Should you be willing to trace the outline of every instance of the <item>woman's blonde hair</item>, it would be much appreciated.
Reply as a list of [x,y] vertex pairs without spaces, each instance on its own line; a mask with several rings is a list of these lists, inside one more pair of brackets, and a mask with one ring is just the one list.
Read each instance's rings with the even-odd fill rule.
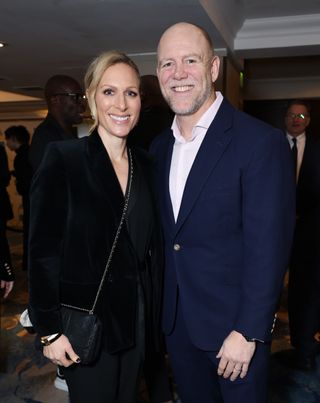
[[140,75],[139,70],[136,64],[125,54],[115,50],[111,50],[113,51],[104,52],[94,59],[89,66],[85,75],[84,82],[86,94],[93,121],[93,124],[90,128],[90,133],[97,127],[98,123],[97,118],[95,97],[97,88],[105,71],[110,67],[121,63],[125,64],[131,67],[136,73],[140,82]]

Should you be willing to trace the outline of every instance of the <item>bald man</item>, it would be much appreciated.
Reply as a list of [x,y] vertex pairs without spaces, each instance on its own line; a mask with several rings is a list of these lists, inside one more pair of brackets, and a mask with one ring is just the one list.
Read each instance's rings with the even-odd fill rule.
[[[45,153],[46,148],[49,143],[55,141],[61,141],[71,139],[76,137],[76,133],[73,126],[82,123],[86,105],[83,91],[79,83],[72,77],[65,75],[55,75],[47,80],[45,87],[45,97],[48,109],[48,114],[44,120],[35,130],[32,139],[29,151],[29,159],[34,173],[39,166]],[[57,376],[54,383],[55,387],[65,391],[69,391],[63,375],[57,367]]]
[[53,141],[57,141],[70,139],[75,137],[74,125],[80,124],[82,122],[85,109],[85,98],[83,92],[79,83],[71,77],[64,75],[55,75],[48,80],[45,86],[45,97],[48,109],[48,113],[45,119],[35,130],[32,140],[29,153],[29,158],[34,172],[38,167],[44,154],[47,144]]
[[178,23],[166,30],[159,41],[157,72],[162,93],[175,114],[173,125],[155,140],[151,148],[157,163],[157,183],[165,242],[166,261],[163,318],[163,327],[179,395],[183,403],[230,403],[264,403],[268,402],[267,379],[271,335],[277,303],[283,282],[283,278],[288,262],[294,224],[294,181],[291,155],[287,141],[281,132],[233,108],[223,96],[213,88],[219,73],[219,59],[214,53],[210,36],[202,29],[189,23]]

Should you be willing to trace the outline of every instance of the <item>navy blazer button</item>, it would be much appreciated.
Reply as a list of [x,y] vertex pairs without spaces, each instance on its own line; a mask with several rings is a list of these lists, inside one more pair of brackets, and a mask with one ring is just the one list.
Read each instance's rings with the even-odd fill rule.
[[179,251],[181,248],[182,247],[178,244],[174,244],[174,249],[175,251]]

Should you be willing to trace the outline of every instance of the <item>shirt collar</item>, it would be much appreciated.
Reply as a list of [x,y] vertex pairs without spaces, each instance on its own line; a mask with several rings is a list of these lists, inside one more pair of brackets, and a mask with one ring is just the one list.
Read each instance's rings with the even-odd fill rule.
[[304,139],[306,136],[305,132],[304,132],[297,136],[296,137],[291,135],[287,132],[286,134],[288,139],[291,140],[293,140],[295,137],[297,141],[298,142]]

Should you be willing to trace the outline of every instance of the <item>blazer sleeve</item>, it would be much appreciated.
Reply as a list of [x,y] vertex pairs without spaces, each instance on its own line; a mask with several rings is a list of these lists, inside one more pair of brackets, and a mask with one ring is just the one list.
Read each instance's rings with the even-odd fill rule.
[[244,270],[242,284],[242,301],[239,305],[235,329],[246,336],[264,341],[270,340],[279,297],[283,284],[283,277],[288,264],[295,221],[295,186],[292,159],[286,138],[276,131],[272,131],[269,135],[263,137],[255,146],[249,163],[244,172],[242,185],[243,199],[243,213]]
[[8,166],[8,160],[6,152],[4,147],[0,142],[0,186],[4,188],[5,188],[9,185],[10,179],[10,174]]
[[30,223],[29,246],[29,286],[30,298],[29,305],[31,320],[37,332],[40,336],[61,332],[59,294],[59,277],[63,252],[63,237],[66,226],[68,200],[67,195],[67,186],[65,170],[62,157],[56,143],[51,143],[48,148],[41,165],[33,178],[30,194]]

